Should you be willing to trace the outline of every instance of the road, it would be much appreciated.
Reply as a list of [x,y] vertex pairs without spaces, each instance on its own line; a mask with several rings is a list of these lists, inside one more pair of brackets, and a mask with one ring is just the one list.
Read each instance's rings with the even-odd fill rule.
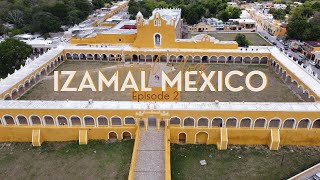
[[[284,45],[280,42],[278,41],[276,36],[272,36],[259,25],[257,25],[257,32],[264,37],[267,37],[267,41],[271,43],[272,45],[271,41],[275,42],[277,47],[280,48],[284,48]],[[318,79],[320,79],[320,69],[317,69],[315,66],[311,65],[310,64],[310,60],[306,60],[302,63],[304,63],[304,67],[312,66],[311,67],[314,73],[316,73],[318,75]],[[288,54],[288,53],[292,55],[292,57],[294,57],[298,59],[301,53],[297,52],[294,52],[289,49],[290,50],[286,50],[285,53]]]

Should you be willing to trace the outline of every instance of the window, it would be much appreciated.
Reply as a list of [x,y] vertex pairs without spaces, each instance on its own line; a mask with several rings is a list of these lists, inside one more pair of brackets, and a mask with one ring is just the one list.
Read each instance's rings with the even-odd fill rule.
[[156,45],[161,45],[161,36],[158,34],[156,34],[154,38],[155,44]]

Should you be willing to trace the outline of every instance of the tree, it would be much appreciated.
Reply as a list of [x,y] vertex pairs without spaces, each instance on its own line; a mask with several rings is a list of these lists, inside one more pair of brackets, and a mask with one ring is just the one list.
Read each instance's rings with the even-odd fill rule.
[[45,34],[43,33],[54,32],[60,31],[61,24],[58,18],[52,15],[51,13],[47,12],[37,12],[33,17],[33,27],[35,32],[39,32]]
[[290,18],[290,20],[286,28],[287,30],[287,36],[290,38],[301,40],[303,40],[303,34],[306,29],[306,24],[308,23],[306,18],[302,17],[297,17],[295,18]]
[[269,11],[270,14],[272,14],[274,19],[279,20],[284,20],[285,18],[285,14],[286,16],[285,10],[281,9],[277,9],[271,8]]
[[221,11],[218,15],[218,18],[224,22],[227,22],[229,19],[230,18],[229,13],[226,9],[225,11]]
[[5,77],[8,73],[12,74],[13,73],[15,69],[20,68],[21,65],[23,65],[23,61],[31,54],[33,50],[31,46],[26,44],[27,43],[14,39],[10,38],[0,43],[0,75],[1,77]]
[[245,47],[249,46],[250,42],[246,37],[244,34],[240,34],[240,33],[236,35],[235,40],[238,44],[240,47]]
[[105,6],[105,1],[103,0],[92,0],[93,8],[95,9],[99,9]]

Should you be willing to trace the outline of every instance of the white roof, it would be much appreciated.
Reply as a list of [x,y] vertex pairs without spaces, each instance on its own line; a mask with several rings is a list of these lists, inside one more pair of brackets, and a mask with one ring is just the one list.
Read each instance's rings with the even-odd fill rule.
[[49,61],[55,56],[62,52],[63,51],[63,47],[61,46],[57,47],[57,48],[50,50],[36,59],[30,62],[23,67],[12,74],[0,82],[0,94],[1,94],[8,90],[13,86],[22,80],[29,75],[33,73],[37,69],[41,66],[45,64]]
[[31,101],[17,100],[10,101],[0,100],[0,109],[86,109],[109,110],[168,110],[166,111],[173,110],[188,111],[192,110],[203,111],[279,111],[279,112],[283,111],[310,112],[320,112],[320,103],[307,103],[303,102],[299,103],[270,102],[271,103],[263,102],[218,102],[220,103],[212,102],[156,102],[158,103],[144,102],[120,101],[94,101],[90,104],[89,101]]
[[155,14],[158,13],[160,14],[161,18],[162,18],[167,21],[167,24],[170,24],[171,20],[175,20],[175,26],[177,26],[179,19],[180,21],[181,15],[181,9],[176,8],[170,9],[172,8],[167,9],[169,8],[157,8],[153,10],[152,15],[146,22],[147,24],[150,19],[154,19],[155,18]]
[[278,48],[275,47],[270,50],[270,51],[273,56],[276,57],[279,62],[289,70],[290,70],[292,74],[293,74],[297,77],[307,86],[319,97],[320,97],[320,80],[318,79],[314,76],[308,73],[304,69],[304,68],[299,65],[294,61],[282,53]]

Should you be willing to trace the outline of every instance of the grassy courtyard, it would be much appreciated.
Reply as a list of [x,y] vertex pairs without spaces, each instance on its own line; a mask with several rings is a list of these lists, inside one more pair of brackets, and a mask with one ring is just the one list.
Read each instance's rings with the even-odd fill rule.
[[[277,151],[270,151],[266,146],[229,146],[227,151],[220,151],[213,145],[171,145],[171,172],[173,180],[183,179],[184,180],[191,179],[195,180],[212,179],[269,179],[277,180],[286,179],[320,162],[320,147],[290,147],[292,146],[283,147]],[[201,166],[199,162],[201,160],[206,160],[207,164],[206,166]]]
[[89,141],[88,145],[79,146],[78,142],[64,142],[44,143],[40,148],[33,148],[30,143],[0,143],[0,179],[123,179],[123,180],[128,178],[130,164],[133,146],[134,142],[131,139],[130,141],[126,141],[110,143],[103,141]]
[[[270,44],[270,43],[263,39],[261,36],[256,33],[242,33],[240,34],[244,34],[248,40],[250,40],[254,46],[269,46]],[[239,33],[207,33],[210,35],[221,41],[234,41],[236,36]],[[192,36],[194,36],[193,34]]]
[[[272,70],[268,66],[262,65],[250,65],[228,64],[215,64],[213,65],[205,65],[207,76],[210,71],[223,71],[224,77],[229,71],[237,70],[244,73],[244,77],[233,76],[231,80],[231,85],[234,87],[243,86],[244,90],[240,92],[231,92],[226,88],[221,92],[215,91],[211,91],[207,87],[204,92],[191,92],[181,91],[181,101],[208,102],[213,102],[217,100],[224,102],[295,102],[300,101]],[[101,92],[98,91],[94,92],[88,89],[86,89],[81,92],[55,92],[53,87],[54,83],[53,73],[45,78],[32,89],[19,99],[24,100],[87,100],[91,99],[101,101],[131,101],[129,89],[123,92],[115,92],[113,88],[106,88]],[[79,87],[86,70],[89,71],[94,83],[98,85],[98,71],[100,70],[108,80],[116,72],[117,68],[116,63],[100,62],[87,62],[67,61],[57,68],[56,71],[78,71],[69,87]],[[254,70],[258,70],[264,72],[268,79],[268,85],[262,92],[251,92],[245,85],[245,75]],[[257,87],[261,85],[261,78],[258,76],[253,76],[252,81],[252,86]],[[133,75],[139,86],[140,84],[140,70],[133,70]],[[216,73],[212,79],[212,83],[215,89],[217,89],[218,78]],[[128,69],[123,71],[119,84],[121,87],[126,75],[127,75]],[[61,75],[61,86],[65,82],[68,76]],[[171,72],[167,75],[172,79],[176,72]],[[201,77],[199,83],[197,86],[199,90],[203,82]],[[149,73],[147,70],[147,78],[146,82],[148,82]],[[196,75],[190,78],[196,80]],[[139,67],[143,67],[141,63]],[[187,64],[191,66],[195,64]],[[150,67],[150,64],[146,65]]]

